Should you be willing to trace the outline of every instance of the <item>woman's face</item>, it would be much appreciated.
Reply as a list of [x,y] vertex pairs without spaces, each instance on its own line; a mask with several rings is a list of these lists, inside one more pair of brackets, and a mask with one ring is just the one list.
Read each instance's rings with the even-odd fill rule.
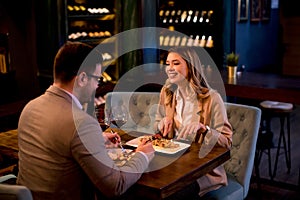
[[179,84],[186,80],[186,79],[188,75],[188,68],[186,62],[179,54],[172,52],[170,52],[167,57],[166,64],[166,72],[169,79],[171,83],[178,84]]

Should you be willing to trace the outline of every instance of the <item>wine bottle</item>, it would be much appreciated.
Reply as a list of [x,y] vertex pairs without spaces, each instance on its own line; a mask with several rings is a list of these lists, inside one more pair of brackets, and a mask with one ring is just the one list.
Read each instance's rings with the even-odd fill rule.
[[175,46],[179,46],[181,38],[179,35],[176,39],[175,44]]
[[206,43],[205,36],[206,35],[203,35],[200,41],[200,47],[204,47]]
[[183,37],[181,41],[181,46],[186,46],[187,38],[185,37]]
[[167,20],[169,16],[170,12],[168,9],[165,13],[165,16],[163,20],[163,23],[167,23],[168,20]]
[[181,16],[181,23],[185,23],[184,22],[187,17],[187,11],[184,11]]
[[179,10],[178,10],[176,16],[175,23],[178,23],[179,21],[179,17],[180,19],[181,13],[183,11]]
[[213,43],[212,36],[209,36],[207,42],[206,43],[206,47],[211,48],[213,47]]
[[164,11],[165,10],[160,10],[159,15],[161,17],[163,17]]
[[86,14],[86,7],[82,5],[79,6],[80,10],[81,15],[82,14]]
[[69,5],[67,7],[69,14],[73,14],[74,13],[74,9],[73,6]]
[[160,36],[159,38],[160,42],[160,46],[163,46],[164,36]]
[[211,23],[211,18],[213,17],[211,17],[213,13],[213,12],[214,11],[210,10],[207,15],[206,23]]
[[160,10],[159,14],[161,22],[163,20],[164,10]]
[[202,11],[201,16],[199,20],[200,23],[204,22],[205,14],[206,16],[207,11]]
[[110,13],[110,10],[106,8],[102,8],[102,12],[105,13]]
[[171,15],[169,21],[170,24],[173,23],[173,19],[175,18],[176,11],[174,9],[171,13]]
[[195,13],[195,15],[193,19],[193,22],[196,23],[198,18],[199,13],[198,9]]
[[175,44],[175,38],[176,40],[175,36],[172,36],[170,39],[169,47],[170,46],[174,46]]
[[196,37],[194,41],[193,46],[199,46],[199,35],[196,35]]
[[193,12],[194,11],[190,10],[189,9],[188,14],[186,22],[189,23],[191,19]]
[[170,37],[171,36],[166,36],[163,44],[164,46],[168,46],[169,45]]
[[191,35],[188,39],[187,46],[192,46],[193,44],[193,35]]

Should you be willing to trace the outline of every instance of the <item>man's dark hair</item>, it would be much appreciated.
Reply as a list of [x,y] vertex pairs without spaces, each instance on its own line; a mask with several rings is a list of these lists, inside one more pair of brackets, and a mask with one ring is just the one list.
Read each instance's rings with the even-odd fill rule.
[[102,64],[103,60],[101,53],[93,49],[93,47],[87,44],[79,42],[67,42],[60,48],[55,57],[54,62],[53,71],[54,79],[65,83],[70,81],[79,73],[83,71],[90,74],[94,73],[97,63]]

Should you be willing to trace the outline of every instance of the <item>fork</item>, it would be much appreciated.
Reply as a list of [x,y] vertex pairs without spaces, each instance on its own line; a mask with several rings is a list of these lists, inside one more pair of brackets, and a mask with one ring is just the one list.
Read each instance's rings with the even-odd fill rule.
[[[120,141],[118,144],[121,149],[122,152],[127,155],[127,151],[126,150],[121,143]],[[111,132],[112,134],[116,134],[115,133],[112,129]],[[115,140],[118,140],[117,136],[116,138],[115,136]]]

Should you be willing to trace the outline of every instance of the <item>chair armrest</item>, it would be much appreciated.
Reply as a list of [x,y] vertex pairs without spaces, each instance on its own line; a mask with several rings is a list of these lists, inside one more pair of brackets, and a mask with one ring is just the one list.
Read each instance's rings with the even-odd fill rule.
[[6,174],[8,175],[1,176],[0,179],[0,183],[3,183],[11,179],[16,179],[17,177],[15,175],[11,174]]

